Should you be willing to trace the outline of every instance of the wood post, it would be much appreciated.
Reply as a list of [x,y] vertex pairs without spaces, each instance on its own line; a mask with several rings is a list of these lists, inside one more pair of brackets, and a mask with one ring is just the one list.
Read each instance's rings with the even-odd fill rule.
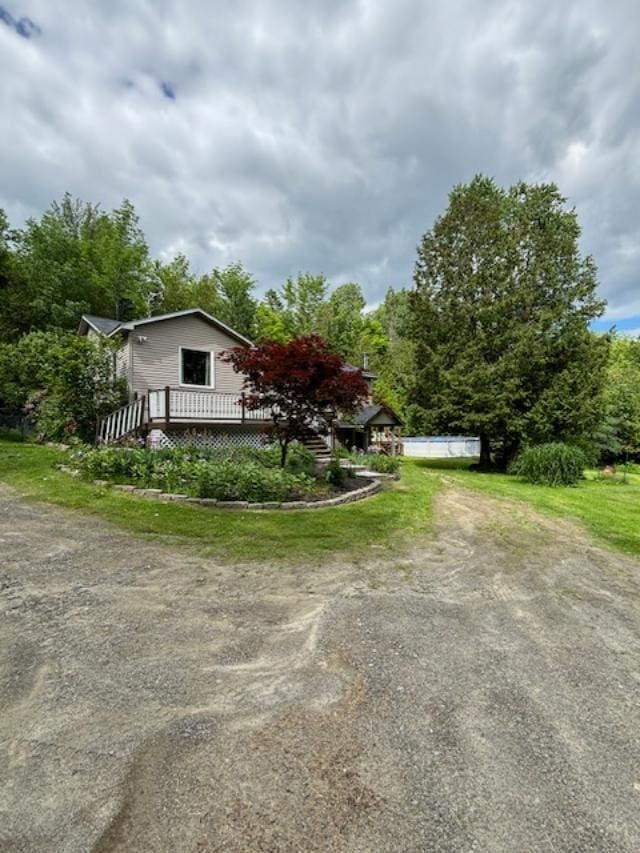
[[169,426],[170,420],[170,390],[171,392],[170,386],[165,386],[165,426]]
[[241,422],[244,423],[245,421],[245,395],[244,390],[241,394]]

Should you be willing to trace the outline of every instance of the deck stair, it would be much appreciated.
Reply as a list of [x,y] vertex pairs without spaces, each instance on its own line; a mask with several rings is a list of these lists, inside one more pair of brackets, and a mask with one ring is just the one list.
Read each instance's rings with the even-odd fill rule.
[[326,441],[321,436],[314,432],[310,431],[302,438],[302,444],[314,454],[317,463],[323,464],[328,463],[331,459],[331,451]]
[[141,396],[116,411],[100,419],[97,426],[96,439],[96,444],[113,444],[137,432],[143,424],[145,409],[145,397]]

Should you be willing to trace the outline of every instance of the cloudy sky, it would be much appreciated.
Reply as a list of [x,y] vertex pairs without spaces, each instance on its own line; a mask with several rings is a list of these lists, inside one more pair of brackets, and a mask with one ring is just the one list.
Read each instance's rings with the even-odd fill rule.
[[108,0],[0,0],[0,203],[16,226],[66,192],[113,208],[126,196],[134,202],[154,254],[166,258],[184,251],[198,271],[240,259],[265,289],[299,270],[325,273],[333,283],[358,280],[373,305],[389,286],[409,285],[418,239],[444,208],[450,187],[483,171],[506,185],[518,179],[555,181],[577,210],[583,227],[583,249],[597,258],[602,291],[609,301],[607,320],[629,329],[640,328],[640,10],[639,0],[530,0],[521,3],[496,0],[267,0],[224,2],[211,0]]

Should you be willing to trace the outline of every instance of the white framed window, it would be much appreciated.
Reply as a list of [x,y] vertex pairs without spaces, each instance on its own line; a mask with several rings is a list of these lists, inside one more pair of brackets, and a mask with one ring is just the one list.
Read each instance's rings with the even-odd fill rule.
[[180,386],[199,388],[215,388],[215,355],[212,351],[185,347],[179,347]]

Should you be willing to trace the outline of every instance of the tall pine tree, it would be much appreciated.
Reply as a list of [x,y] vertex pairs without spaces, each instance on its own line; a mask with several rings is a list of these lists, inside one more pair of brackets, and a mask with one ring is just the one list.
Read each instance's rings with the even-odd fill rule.
[[453,188],[447,209],[421,241],[414,277],[412,333],[415,342],[416,366],[412,402],[419,409],[424,428],[439,432],[477,434],[481,437],[482,465],[489,465],[493,457],[504,468],[522,444],[557,439],[578,441],[591,434],[598,419],[608,341],[589,332],[589,323],[604,311],[604,302],[596,295],[597,277],[593,259],[581,256],[578,243],[580,230],[575,211],[566,209],[565,200],[553,184],[531,185],[520,183],[505,191],[489,178],[478,176],[468,184]]

